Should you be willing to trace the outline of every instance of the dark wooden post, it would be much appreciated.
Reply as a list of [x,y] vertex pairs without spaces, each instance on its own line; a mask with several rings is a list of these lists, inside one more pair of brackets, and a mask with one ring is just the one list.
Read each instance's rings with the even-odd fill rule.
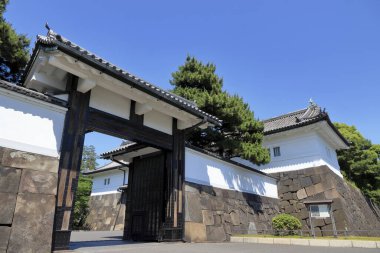
[[77,91],[78,77],[70,75],[67,84],[67,90],[69,94],[68,111],[66,115],[63,135],[62,139],[61,154],[59,168],[58,190],[56,204],[53,238],[53,250],[57,250],[68,249],[69,245],[73,219],[73,213],[75,197],[75,193],[77,188],[81,162],[86,126],[86,121],[88,112],[90,96],[90,92],[84,94]]
[[182,236],[184,224],[183,219],[183,194],[182,194],[184,178],[184,170],[185,148],[185,138],[184,131],[177,128],[177,120],[173,118],[173,148],[172,152],[168,152],[168,158],[170,159],[167,163],[167,173],[166,177],[167,183],[166,182],[167,200],[165,214],[165,220],[163,228],[163,240],[182,240]]

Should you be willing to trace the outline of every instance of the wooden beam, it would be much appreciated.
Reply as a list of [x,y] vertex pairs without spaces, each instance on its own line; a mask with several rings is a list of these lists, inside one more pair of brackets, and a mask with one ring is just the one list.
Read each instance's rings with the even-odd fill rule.
[[90,108],[88,118],[88,122],[86,130],[90,130],[95,131],[113,136],[120,138],[126,139],[148,145],[156,148],[168,150],[172,150],[173,146],[172,141],[172,136],[168,134],[162,132],[143,125],[138,121],[134,120],[130,120],[124,119],[102,111],[96,109]]

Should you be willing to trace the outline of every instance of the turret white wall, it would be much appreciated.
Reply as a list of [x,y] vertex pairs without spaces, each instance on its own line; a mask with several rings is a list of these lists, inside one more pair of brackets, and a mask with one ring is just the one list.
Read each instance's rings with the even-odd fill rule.
[[[279,172],[297,170],[325,165],[326,165],[341,177],[340,169],[337,158],[336,151],[329,142],[316,131],[305,132],[301,129],[287,133],[283,133],[273,137],[265,136],[263,144],[264,146],[270,149],[271,155],[271,162],[265,165],[259,166],[258,169],[268,173],[275,173]],[[273,147],[280,147],[281,156],[274,157]]]
[[[128,183],[128,170],[129,169],[125,168],[126,172],[125,173],[125,183],[123,182],[124,178],[124,172],[118,169],[113,170],[106,172],[94,174],[92,175],[93,179],[92,191],[91,196],[109,194],[113,193],[117,193],[118,188],[123,185]],[[105,180],[108,180],[108,178],[110,183],[105,184]]]

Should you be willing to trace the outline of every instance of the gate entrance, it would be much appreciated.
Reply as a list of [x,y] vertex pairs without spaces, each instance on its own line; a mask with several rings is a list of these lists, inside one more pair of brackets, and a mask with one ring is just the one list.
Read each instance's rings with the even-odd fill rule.
[[130,225],[126,223],[128,229],[130,230],[131,238],[136,241],[159,241],[163,239],[160,233],[160,229],[162,225],[164,204],[165,159],[165,153],[160,153],[158,154],[154,154],[147,157],[135,158],[133,163],[130,167],[130,178],[129,182],[130,188],[129,195]]
[[[185,131],[195,127],[207,127],[208,124],[217,125],[222,124],[217,118],[198,109],[195,103],[159,88],[123,70],[70,41],[62,36],[50,30],[46,36],[39,36],[22,80],[22,85],[26,88],[23,92],[28,96],[43,98],[47,104],[54,104],[65,109],[63,131],[58,133],[55,128],[55,135],[61,137],[54,139],[59,158],[58,179],[55,196],[56,202],[52,242],[54,250],[68,249],[73,221],[73,210],[79,174],[85,133],[93,131],[132,141],[161,151],[161,155],[149,157],[134,158],[135,166],[131,175],[130,190],[127,195],[131,196],[131,210],[127,211],[126,221],[132,228],[124,232],[124,239],[159,240],[182,240],[183,227],[184,151],[185,153],[184,141]],[[35,93],[25,92],[32,89]]]

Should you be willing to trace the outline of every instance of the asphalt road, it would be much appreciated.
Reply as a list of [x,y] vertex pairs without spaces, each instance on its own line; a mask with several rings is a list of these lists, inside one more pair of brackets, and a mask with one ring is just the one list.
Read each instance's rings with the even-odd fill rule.
[[72,237],[71,249],[75,252],[88,253],[118,253],[127,252],[150,253],[152,252],[157,253],[221,253],[298,253],[374,253],[380,253],[379,249],[344,248],[318,247],[295,246],[281,245],[252,244],[234,243],[135,243],[122,241],[120,232],[73,232]]

